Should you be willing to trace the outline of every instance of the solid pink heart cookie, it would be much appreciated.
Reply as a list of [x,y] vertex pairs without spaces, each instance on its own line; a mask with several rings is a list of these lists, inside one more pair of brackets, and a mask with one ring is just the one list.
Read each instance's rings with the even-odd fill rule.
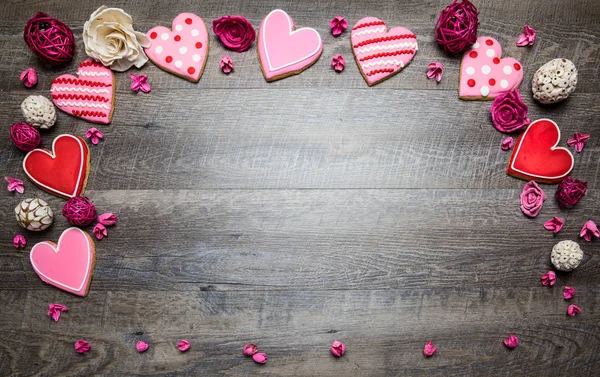
[[61,235],[57,244],[49,241],[40,242],[33,246],[30,253],[30,260],[33,268],[40,278],[46,283],[73,294],[86,297],[93,274],[95,259],[95,248],[93,240],[89,235],[78,228],[72,227],[64,231]]
[[192,13],[181,13],[172,21],[172,30],[162,26],[157,26],[149,30],[146,34],[151,41],[152,45],[144,50],[151,61],[160,68],[166,71],[181,77],[192,82],[198,82],[203,72],[208,55],[209,44],[207,28],[202,18]]
[[93,59],[89,58],[81,63],[77,73],[78,77],[68,74],[62,75],[53,80],[51,86],[52,100],[59,109],[69,114],[94,123],[109,124],[111,121],[114,109],[115,81],[113,73],[111,70]]
[[502,48],[499,42],[491,37],[484,36],[477,38],[476,42],[464,53],[461,64],[459,83],[459,98],[469,100],[490,100],[502,93],[510,91],[518,88],[523,78],[523,70],[521,65],[515,58],[505,58],[501,59],[502,52]]
[[365,17],[357,22],[352,29],[351,40],[352,48],[357,65],[368,85],[372,86],[391,77],[399,72],[410,63],[416,53],[418,46],[415,34],[403,27],[394,27],[388,31],[385,22],[375,17]]
[[267,81],[273,81],[299,73],[306,69],[316,62],[322,53],[323,45],[320,35],[315,29],[306,27],[295,30],[294,23],[291,17],[284,10],[277,9],[270,12],[263,20],[259,28],[258,47],[259,62],[264,76]]

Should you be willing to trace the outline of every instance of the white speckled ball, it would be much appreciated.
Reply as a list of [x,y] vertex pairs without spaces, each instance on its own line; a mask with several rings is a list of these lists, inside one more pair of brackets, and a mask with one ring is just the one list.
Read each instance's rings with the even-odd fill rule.
[[556,244],[553,248],[551,254],[551,260],[556,269],[563,271],[570,271],[579,266],[583,258],[583,252],[578,243],[570,240],[565,240]]
[[27,123],[35,127],[38,127],[42,129],[49,129],[54,125],[57,118],[55,108],[52,102],[45,97],[32,95],[26,98],[21,105],[21,108],[24,116]]
[[550,104],[559,102],[565,99],[575,90],[577,82],[577,70],[574,64],[568,59],[561,58],[554,59],[541,66],[534,75],[532,83],[533,98],[544,104]]
[[43,200],[36,198],[29,198],[20,202],[15,208],[16,219],[21,226],[26,229],[32,231],[40,231],[49,227],[53,221],[53,213],[49,205]]

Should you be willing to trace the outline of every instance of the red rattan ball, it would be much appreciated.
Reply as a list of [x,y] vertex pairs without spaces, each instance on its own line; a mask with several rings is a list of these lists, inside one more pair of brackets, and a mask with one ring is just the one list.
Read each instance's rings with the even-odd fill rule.
[[59,20],[55,19],[42,12],[38,12],[35,16],[28,21],[24,30],[24,38],[26,43],[31,50],[42,62],[52,65],[58,65],[71,61],[75,52],[75,39],[73,33],[69,27]]
[[32,126],[24,122],[19,122],[12,125],[10,131],[10,135],[11,139],[17,148],[23,151],[30,151],[36,148],[40,144],[41,140],[41,136],[38,130]]
[[96,210],[94,205],[86,196],[77,196],[69,199],[65,204],[62,210],[62,215],[66,218],[68,222],[76,226],[86,226],[93,222],[96,218]]
[[560,206],[565,207],[571,207],[577,204],[580,200],[585,194],[587,190],[587,182],[574,179],[570,176],[568,176],[558,185],[555,197]]
[[435,26],[434,34],[437,42],[446,52],[455,54],[463,52],[470,46],[475,43],[477,38],[478,16],[478,10],[470,1],[464,0],[461,2],[454,0],[451,4],[446,7],[440,14],[439,18]]

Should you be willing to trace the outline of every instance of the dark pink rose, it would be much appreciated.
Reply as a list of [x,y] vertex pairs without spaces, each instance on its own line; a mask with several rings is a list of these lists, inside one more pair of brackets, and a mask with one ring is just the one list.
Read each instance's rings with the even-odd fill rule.
[[242,16],[223,16],[213,21],[212,25],[213,31],[219,38],[226,48],[238,52],[247,51],[254,41],[256,36],[255,30],[250,22]]
[[535,181],[531,181],[526,183],[520,196],[521,204],[520,208],[524,214],[530,217],[536,217],[539,213],[542,207],[543,203],[546,199],[546,196],[543,191]]
[[518,89],[514,91],[501,94],[496,97],[493,102],[490,109],[493,125],[499,132],[510,133],[517,131],[530,124],[530,120],[527,115],[528,111],[527,105],[523,102]]

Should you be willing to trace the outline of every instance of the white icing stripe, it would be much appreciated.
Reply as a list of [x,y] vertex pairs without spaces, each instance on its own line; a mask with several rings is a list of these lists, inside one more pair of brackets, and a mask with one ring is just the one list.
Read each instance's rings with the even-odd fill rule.
[[413,48],[418,51],[418,47],[417,42],[401,42],[401,43],[385,45],[375,45],[367,47],[359,48],[357,51],[358,54],[361,54],[373,51],[381,50],[385,50],[405,48],[407,47],[409,48]]
[[351,35],[354,37],[355,37],[368,34],[377,33],[382,33],[386,31],[385,25],[384,27],[372,29],[369,29],[361,31],[356,32]]
[[93,77],[101,76],[110,76],[110,72],[103,71],[99,72],[91,71],[84,71],[80,70],[76,73],[80,76],[95,76]]
[[57,102],[58,107],[59,106],[67,106],[80,107],[101,108],[108,109],[110,108],[108,104],[104,104],[102,103],[96,104],[92,103],[75,101],[76,102],[66,101]]
[[71,92],[75,91],[77,92],[96,93],[109,93],[111,92],[107,89],[101,89],[74,87],[61,87],[57,86],[51,88],[52,93],[53,92],[58,91],[64,91]]
[[375,66],[388,65],[394,65],[404,67],[404,63],[399,60],[394,59],[390,60],[383,60],[367,63],[361,66],[365,69]]

